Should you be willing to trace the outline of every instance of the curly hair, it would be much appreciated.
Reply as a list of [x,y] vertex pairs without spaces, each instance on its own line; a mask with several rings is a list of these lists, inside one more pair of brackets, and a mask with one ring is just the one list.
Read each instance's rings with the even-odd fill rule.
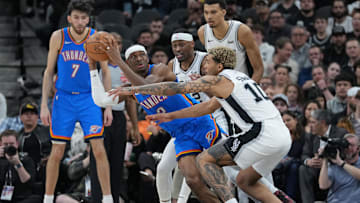
[[209,49],[208,52],[209,54],[213,55],[213,60],[218,63],[222,64],[224,67],[224,69],[232,69],[235,67],[236,61],[236,56],[235,51],[232,50],[232,49],[225,47],[214,47],[216,48]]

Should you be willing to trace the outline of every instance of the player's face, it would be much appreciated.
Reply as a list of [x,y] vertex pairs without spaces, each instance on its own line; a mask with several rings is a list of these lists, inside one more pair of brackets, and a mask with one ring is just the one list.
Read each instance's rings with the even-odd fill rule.
[[204,61],[205,59],[203,66],[203,74],[208,75],[217,75],[221,70],[220,64],[214,61],[213,56],[214,55],[209,54],[205,57]]
[[185,61],[192,57],[194,54],[194,42],[192,42],[181,40],[176,40],[171,43],[172,47],[172,50],[175,56],[180,62]]
[[221,21],[224,21],[225,13],[226,15],[226,10],[221,8],[219,4],[204,4],[204,18],[211,28],[214,28],[218,26]]
[[142,75],[147,72],[148,68],[148,65],[149,59],[146,53],[142,51],[138,51],[133,53],[132,53],[127,60],[127,62],[132,69],[136,72]]
[[68,21],[71,25],[75,32],[80,35],[81,34],[85,31],[87,24],[88,26],[89,21],[89,17],[87,13],[81,11],[75,10],[74,9],[68,17],[67,16]]

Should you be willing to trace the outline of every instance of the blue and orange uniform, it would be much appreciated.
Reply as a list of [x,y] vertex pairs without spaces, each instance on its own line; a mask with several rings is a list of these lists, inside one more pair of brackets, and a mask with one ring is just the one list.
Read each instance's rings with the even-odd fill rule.
[[62,41],[57,60],[57,66],[58,68],[56,84],[55,83],[56,93],[54,97],[51,127],[51,136],[52,140],[61,141],[70,141],[76,122],[79,121],[84,133],[85,140],[96,138],[102,138],[103,130],[102,111],[93,101],[91,94],[91,86],[89,68],[89,60],[84,48],[84,44],[91,35],[95,33],[94,29],[89,28],[86,37],[81,42],[77,42],[71,37],[70,28],[64,28],[61,30],[62,34]]
[[[178,159],[186,155],[197,154],[215,144],[221,137],[222,130],[216,123],[211,114],[195,118],[187,118],[177,119],[159,124],[161,128],[168,132],[173,137],[175,137],[175,148],[177,161]],[[199,103],[188,94],[178,94],[171,96],[159,96],[151,95],[135,94],[136,98],[142,107],[147,113],[149,115],[161,113],[177,111]],[[149,66],[148,75],[154,66],[153,64]]]

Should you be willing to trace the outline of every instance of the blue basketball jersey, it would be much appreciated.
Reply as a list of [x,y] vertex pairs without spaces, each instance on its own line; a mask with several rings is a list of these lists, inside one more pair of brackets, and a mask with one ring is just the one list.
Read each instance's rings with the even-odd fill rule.
[[57,90],[61,90],[67,92],[76,92],[80,93],[91,92],[91,87],[88,56],[85,51],[84,44],[89,37],[90,36],[95,33],[95,29],[89,28],[88,33],[85,38],[85,39],[80,42],[76,42],[72,37],[70,33],[70,28],[68,27],[61,30],[62,34],[62,45],[59,51],[57,62],[58,72],[56,84],[55,86]]
[[[135,96],[138,101],[144,110],[150,115],[159,113],[163,113],[176,111],[181,109],[186,108],[198,103],[195,99],[194,99],[188,94],[178,94],[171,96],[167,96],[145,95],[136,93]],[[184,118],[182,119],[176,119],[169,122],[161,123],[159,126],[171,134],[175,130],[185,124],[190,122],[197,118]],[[149,75],[154,65],[152,63],[149,68]]]

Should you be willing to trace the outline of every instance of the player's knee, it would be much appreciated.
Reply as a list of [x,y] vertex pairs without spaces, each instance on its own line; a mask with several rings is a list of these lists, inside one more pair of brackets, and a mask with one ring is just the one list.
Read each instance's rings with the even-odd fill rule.
[[244,190],[245,189],[249,187],[250,186],[254,185],[257,181],[252,179],[249,175],[241,172],[237,175],[236,180],[236,182],[239,187]]
[[60,162],[63,157],[65,148],[65,143],[64,146],[58,145],[54,145],[52,146],[52,150],[50,158],[51,159],[55,160],[56,162]]
[[206,151],[203,151],[203,152],[198,155],[197,154],[196,161],[197,165],[200,166],[201,166],[206,163],[215,163],[215,159]]

